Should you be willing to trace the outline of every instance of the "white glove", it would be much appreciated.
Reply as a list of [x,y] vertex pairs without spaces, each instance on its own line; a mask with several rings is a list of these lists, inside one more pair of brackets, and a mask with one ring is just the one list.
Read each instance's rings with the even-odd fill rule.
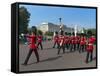
[[23,32],[21,35],[22,36],[24,36]]

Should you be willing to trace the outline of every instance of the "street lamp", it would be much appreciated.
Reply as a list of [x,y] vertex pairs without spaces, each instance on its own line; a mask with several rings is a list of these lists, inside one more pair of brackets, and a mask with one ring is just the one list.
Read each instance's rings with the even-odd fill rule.
[[61,24],[61,22],[62,18],[59,18],[60,26]]
[[62,18],[59,18],[60,28],[60,32],[63,31],[63,26],[62,21],[61,23]]

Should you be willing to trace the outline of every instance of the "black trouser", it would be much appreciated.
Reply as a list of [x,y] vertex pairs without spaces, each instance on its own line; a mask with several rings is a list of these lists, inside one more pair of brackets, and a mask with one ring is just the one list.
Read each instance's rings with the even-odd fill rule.
[[80,52],[84,52],[85,50],[85,45],[80,45],[79,53]]
[[70,44],[70,52],[71,52],[73,48],[73,44]]
[[57,45],[57,49],[59,46],[58,42],[54,42],[54,44],[53,48],[55,48],[56,43]]
[[66,43],[66,48],[69,49],[69,45],[70,44]]
[[70,49],[71,53],[73,49],[75,52],[75,44],[71,44]]
[[77,45],[77,49],[78,51],[80,47],[80,43],[78,43]]
[[40,44],[41,49],[43,49],[42,42],[38,42],[37,46],[39,47]]
[[77,44],[74,44],[74,51],[76,51]]
[[39,55],[37,51],[37,49],[30,49],[28,54],[25,60],[24,64],[27,64],[30,57],[33,51],[34,51],[35,55],[37,59],[37,62],[39,62]]
[[63,51],[64,54],[65,52],[65,46],[64,43],[61,47],[59,44],[58,53],[59,55],[61,48]]
[[87,52],[86,61],[87,62],[89,62],[89,58],[91,62],[93,59],[93,52]]
[[69,50],[71,48],[71,44],[69,42]]

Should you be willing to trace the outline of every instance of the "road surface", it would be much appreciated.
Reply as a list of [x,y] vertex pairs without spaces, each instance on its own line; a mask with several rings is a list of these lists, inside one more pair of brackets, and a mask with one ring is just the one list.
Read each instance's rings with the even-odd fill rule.
[[[68,52],[71,51],[66,49],[66,51],[65,49],[66,53],[64,55],[62,50],[61,52],[58,56],[57,54],[58,50],[57,48],[52,48],[53,44],[53,42],[51,41],[46,41],[48,42],[43,42],[43,48],[44,48],[43,50],[39,49],[38,51],[40,59],[40,62],[38,63],[36,63],[36,58],[34,52],[33,53],[30,58],[27,66],[21,65],[23,64],[26,57],[29,51],[29,49],[27,45],[20,44],[19,47],[20,45],[19,50],[19,70],[22,71],[29,71],[40,70],[44,70],[59,69],[64,69],[73,68],[77,68],[92,67],[96,67],[96,60],[94,60],[91,62],[87,64],[88,63],[85,63],[86,56],[86,52],[80,53],[78,51],[72,52]],[[94,49],[93,56],[94,58],[96,55],[96,49]]]

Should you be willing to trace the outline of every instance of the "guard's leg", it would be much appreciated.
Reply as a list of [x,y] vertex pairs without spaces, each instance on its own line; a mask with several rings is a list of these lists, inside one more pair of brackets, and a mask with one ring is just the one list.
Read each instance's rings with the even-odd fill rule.
[[89,52],[87,52],[86,61],[87,64],[88,62],[89,56]]
[[25,60],[24,65],[27,65],[29,59],[33,51],[33,49],[30,49],[28,54]]
[[58,55],[60,53],[61,47],[60,45],[58,49]]
[[39,62],[39,55],[37,49],[34,49],[34,52],[37,59],[37,62]]

